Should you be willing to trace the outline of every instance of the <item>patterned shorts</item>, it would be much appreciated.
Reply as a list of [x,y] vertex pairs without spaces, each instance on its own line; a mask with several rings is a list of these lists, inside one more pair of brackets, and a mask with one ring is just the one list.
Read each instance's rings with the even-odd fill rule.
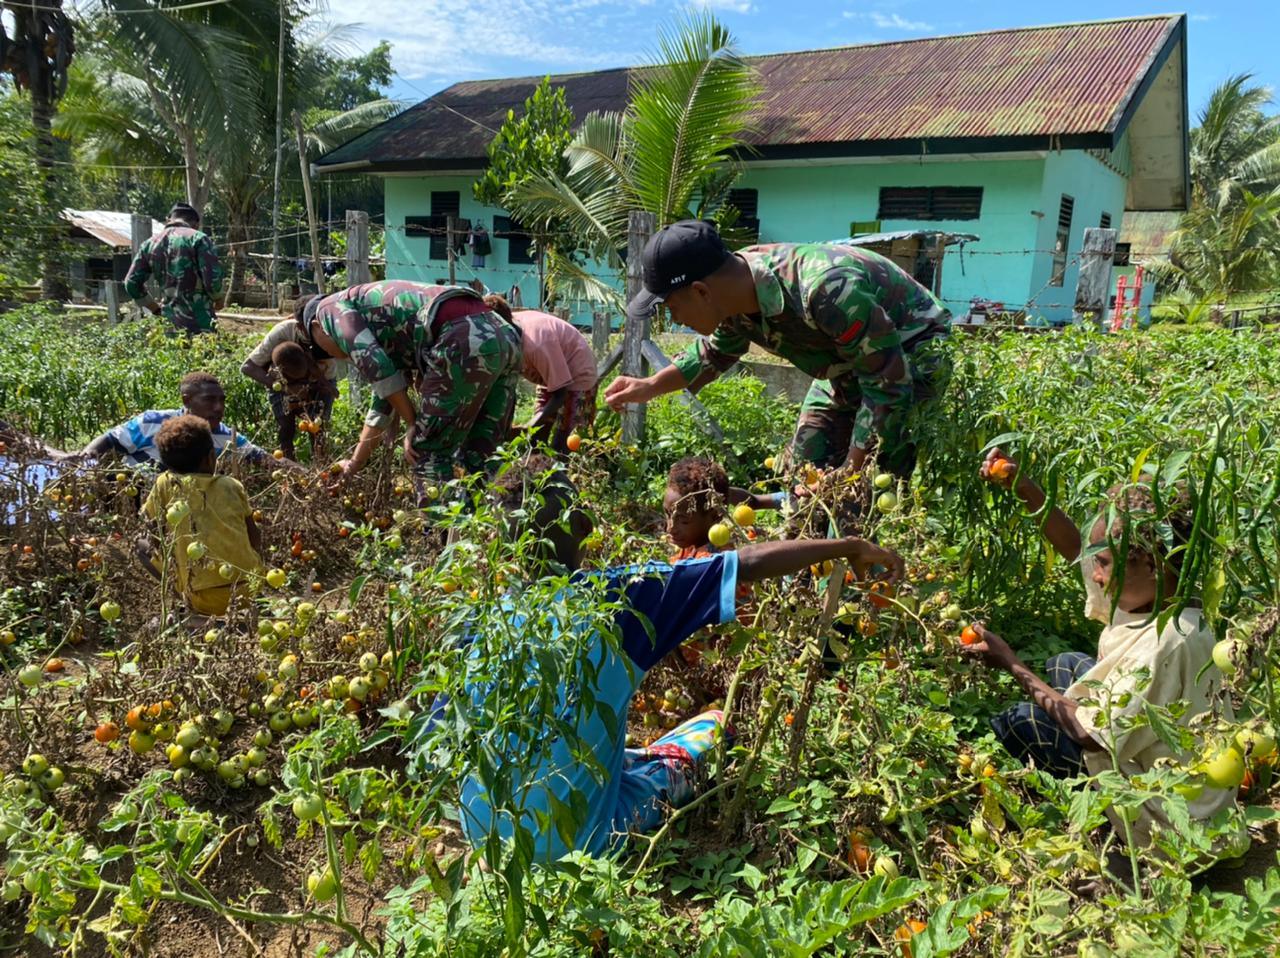
[[[1033,703],[1021,702],[991,719],[992,728],[1009,753],[1023,762],[1033,761],[1037,767],[1059,778],[1071,778],[1083,774],[1083,758],[1081,746],[1072,739],[1048,713]],[[1078,652],[1068,652],[1051,657],[1046,664],[1048,684],[1058,692],[1064,692],[1097,664],[1094,658]]]
[[627,749],[624,757],[623,772],[613,824],[615,832],[647,832],[656,829],[664,819],[667,809],[680,807],[693,799],[699,774],[722,737],[731,745],[734,739],[733,730],[725,725],[723,711],[710,710],[688,720],[644,748]]

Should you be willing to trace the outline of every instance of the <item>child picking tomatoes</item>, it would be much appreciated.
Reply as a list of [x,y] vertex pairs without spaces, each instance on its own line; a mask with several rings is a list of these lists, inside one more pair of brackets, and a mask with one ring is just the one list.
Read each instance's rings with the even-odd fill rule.
[[760,495],[730,486],[723,466],[705,457],[687,457],[674,464],[669,473],[663,502],[668,534],[677,551],[669,560],[673,563],[693,558],[701,558],[718,553],[727,545],[729,528],[725,523],[725,504],[736,506],[735,517],[748,519],[737,524],[751,526],[756,510],[782,508],[786,501],[787,493]]
[[[761,543],[672,566],[662,563],[577,572],[592,522],[578,504],[576,488],[545,456],[536,456],[510,468],[496,482],[496,498],[507,515],[520,517],[510,531],[511,540],[541,543],[526,572],[538,578],[571,572],[555,604],[554,623],[530,630],[527,615],[509,605],[498,637],[476,636],[459,662],[467,695],[436,703],[423,749],[434,754],[474,754],[461,790],[460,815],[464,833],[474,846],[483,850],[492,838],[511,839],[517,822],[532,837],[534,858],[546,862],[577,848],[597,855],[615,847],[629,830],[650,831],[659,825],[666,809],[690,802],[699,771],[724,733],[722,712],[711,710],[693,718],[643,749],[625,748],[625,715],[645,675],[657,662],[704,626],[732,620],[738,584],[783,576],[823,561],[845,559],[860,577],[877,564],[899,578],[904,565],[897,555],[860,538]],[[497,734],[493,726],[517,692],[509,683],[545,688],[554,701],[522,718],[519,732]],[[504,672],[492,656],[514,655],[507,635],[520,636],[525,666]],[[491,801],[492,783],[499,783],[515,804]],[[590,616],[595,608],[606,609],[604,629]],[[573,650],[567,662],[559,662],[564,649]]]
[[[261,540],[243,484],[228,475],[215,475],[216,455],[212,433],[207,421],[192,415],[180,415],[163,423],[155,440],[165,472],[159,476],[143,506],[143,514],[157,523],[163,543],[171,544],[178,589],[193,612],[206,616],[223,616],[236,586],[248,574],[260,568]],[[138,553],[148,571],[159,579],[166,557],[157,555],[156,543],[148,536],[138,542]]]
[[[1191,532],[1191,518],[1175,487],[1161,490],[1168,508],[1158,516],[1152,486],[1145,481],[1109,490],[1102,512],[1092,523],[1086,544],[1073,522],[1055,506],[1046,517],[1042,531],[1052,547],[1067,560],[1080,562],[1086,594],[1086,614],[1103,624],[1096,658],[1077,651],[1056,655],[1047,661],[1047,683],[1025,665],[1002,638],[977,622],[960,652],[1011,673],[1032,700],[1011,707],[990,720],[995,732],[1010,753],[1060,778],[1118,770],[1131,777],[1150,771],[1161,758],[1194,765],[1195,757],[1176,753],[1144,719],[1147,707],[1169,708],[1183,726],[1210,711],[1230,722],[1230,702],[1221,692],[1223,676],[1211,660],[1215,638],[1198,607],[1172,608],[1179,582],[1181,558]],[[1017,463],[996,447],[979,467],[982,479],[1013,491],[1031,513],[1041,510],[1047,500],[1043,489],[1019,471]],[[1233,804],[1237,786],[1213,787],[1212,781],[1187,803],[1191,816],[1204,821]],[[1133,825],[1135,843],[1149,845],[1155,830],[1172,828],[1161,804],[1148,800]],[[1163,612],[1170,613],[1162,625],[1158,617]]]

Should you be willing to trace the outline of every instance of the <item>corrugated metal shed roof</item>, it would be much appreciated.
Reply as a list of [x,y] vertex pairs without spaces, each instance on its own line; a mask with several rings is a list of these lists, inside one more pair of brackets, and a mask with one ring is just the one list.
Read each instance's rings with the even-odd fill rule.
[[[1139,94],[1186,28],[1182,15],[1171,15],[1007,30],[754,57],[764,88],[749,142],[761,157],[819,155],[837,145],[901,146],[892,152],[944,151],[948,148],[1003,149],[1112,147],[1134,107]],[[318,170],[360,167],[392,171],[475,167],[509,109],[519,109],[541,76],[457,83],[320,158]],[[594,110],[624,109],[632,70],[624,69],[555,76],[578,120]]]
[[[109,246],[116,248],[130,249],[132,244],[132,221],[130,213],[124,212],[100,210],[82,211],[67,208],[62,211],[63,219]],[[155,235],[163,230],[163,224],[152,219],[151,235]]]

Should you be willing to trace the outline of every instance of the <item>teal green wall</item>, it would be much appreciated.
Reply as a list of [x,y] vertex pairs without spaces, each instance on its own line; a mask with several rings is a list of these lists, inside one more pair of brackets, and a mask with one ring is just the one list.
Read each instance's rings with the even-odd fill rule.
[[[390,176],[385,178],[387,277],[431,283],[447,279],[448,269],[447,260],[430,260],[430,240],[425,237],[406,237],[404,230],[405,217],[431,215],[431,191],[458,191],[460,200],[460,217],[475,221],[482,220],[492,236],[495,216],[506,215],[504,210],[482,205],[473,198],[471,176]],[[469,251],[456,259],[455,273],[458,283],[466,283],[477,276],[491,291],[507,295],[514,284],[520,286],[523,306],[532,308],[538,306],[538,269],[536,264],[510,263],[508,259],[508,240],[493,238],[493,254],[486,258],[484,268],[472,268]],[[571,316],[576,321],[590,323],[591,306],[584,304],[571,304]]]
[[952,246],[944,260],[941,295],[954,314],[965,313],[973,296],[1021,304],[1026,298],[1031,266],[1028,256],[992,255],[1003,251],[1031,249],[1035,234],[1032,198],[1039,194],[1044,162],[1032,160],[876,163],[815,167],[748,169],[739,186],[758,190],[761,242],[827,241],[848,237],[851,222],[876,220],[881,187],[952,186],[981,186],[984,191],[978,220],[948,221],[881,220],[881,230],[932,228],[977,234],[981,239],[961,251]]
[[[939,228],[981,236],[962,252],[953,246],[943,261],[942,297],[955,315],[966,313],[971,297],[997,300],[1016,310],[1030,301],[1029,316],[1059,322],[1070,320],[1078,267],[1071,261],[1078,256],[1085,227],[1097,227],[1102,211],[1111,213],[1113,227],[1119,230],[1124,205],[1125,177],[1083,151],[1068,151],[1030,159],[873,163],[831,166],[747,167],[738,186],[757,189],[762,242],[830,241],[848,237],[851,222],[875,220],[881,186],[982,186],[981,216],[976,220],[931,222],[882,221],[881,229]],[[386,177],[387,277],[434,282],[447,276],[447,262],[429,260],[429,239],[404,237],[404,216],[430,214],[432,190],[456,190],[460,195],[462,218],[483,219],[490,232],[501,210],[477,204],[471,193],[472,178],[467,176]],[[490,289],[504,293],[519,284],[525,306],[537,305],[537,266],[507,262],[507,240],[494,239],[494,253],[483,268],[472,270],[469,255],[459,258],[456,277],[463,283],[477,275]],[[1068,267],[1061,287],[1048,287],[1059,205],[1063,193],[1076,199],[1068,248]],[[571,307],[574,320],[590,322],[591,306],[582,302]]]
[[[1055,321],[1070,320],[1079,270],[1078,259],[1083,240],[1083,229],[1099,227],[1103,211],[1111,213],[1112,228],[1120,230],[1126,192],[1126,179],[1094,157],[1083,151],[1066,151],[1049,154],[1044,163],[1044,175],[1037,208],[1045,214],[1039,221],[1035,256],[1031,276],[1029,296],[1034,305],[1028,312]],[[1072,196],[1075,201],[1067,251],[1068,264],[1061,287],[1048,286],[1052,271],[1052,257],[1061,198],[1064,194]]]

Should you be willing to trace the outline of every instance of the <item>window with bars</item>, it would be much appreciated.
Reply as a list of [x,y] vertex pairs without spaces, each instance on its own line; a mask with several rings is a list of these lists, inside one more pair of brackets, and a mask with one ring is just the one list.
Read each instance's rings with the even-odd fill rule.
[[983,187],[940,187],[881,187],[879,194],[878,220],[968,220],[980,218]]
[[756,189],[743,188],[730,190],[727,202],[739,212],[739,217],[736,224],[737,229],[748,236],[750,243],[759,242],[760,224],[758,213],[758,193]]
[[[448,260],[448,244],[446,230],[449,216],[455,217],[455,227],[461,231],[463,240],[466,234],[459,219],[460,207],[460,193],[456,191],[431,191],[430,244],[429,258],[435,260]],[[455,253],[461,244],[457,242],[455,236]]]
[[494,221],[493,238],[498,239],[506,239],[508,243],[508,264],[532,264],[536,261],[530,249],[532,238],[518,222],[511,217],[501,216],[495,216]]
[[1048,286],[1060,287],[1064,285],[1067,257],[1074,207],[1074,198],[1063,193],[1060,203],[1050,279]]
[[1105,211],[1101,213],[1099,224],[1099,227],[1103,229],[1107,229],[1111,228],[1112,222],[1112,218],[1110,213]]

